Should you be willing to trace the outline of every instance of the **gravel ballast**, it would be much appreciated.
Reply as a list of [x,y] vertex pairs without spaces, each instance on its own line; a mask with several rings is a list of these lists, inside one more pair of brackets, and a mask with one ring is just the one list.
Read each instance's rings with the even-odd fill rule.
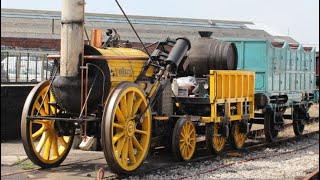
[[[137,176],[130,176],[129,179],[154,179],[158,180],[163,179],[178,179],[182,178],[189,179],[294,179],[299,176],[300,177],[306,176],[306,175],[319,166],[319,135],[316,135],[296,142],[292,142],[281,145],[278,147],[264,149],[246,153],[245,154],[241,153],[242,157],[230,157],[226,156],[222,157],[218,156],[210,160],[193,163],[190,163],[186,166],[175,166],[168,168]],[[306,125],[305,132],[309,132],[319,130],[319,123],[315,123]],[[287,129],[279,134],[280,137],[288,137],[293,136],[293,132],[292,127]],[[263,156],[268,156],[268,158],[259,159],[240,163],[238,162],[255,157],[261,157]],[[236,163],[234,164],[214,171],[217,167],[230,164],[231,163]],[[283,152],[289,152],[286,154],[277,155]],[[308,147],[302,150],[297,150],[304,147]]]

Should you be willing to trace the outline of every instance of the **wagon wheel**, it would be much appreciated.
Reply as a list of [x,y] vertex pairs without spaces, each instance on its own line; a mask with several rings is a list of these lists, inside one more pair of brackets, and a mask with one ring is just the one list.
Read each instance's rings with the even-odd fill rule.
[[240,129],[240,123],[241,122],[237,121],[233,123],[232,122],[230,137],[230,144],[236,149],[242,149],[245,143],[247,137],[246,134],[241,132]]
[[[150,142],[151,130],[151,112],[149,108],[146,110],[148,104],[145,93],[137,84],[129,82],[122,82],[111,92],[104,109],[102,124],[101,128],[102,136],[102,146],[106,160],[111,170],[119,174],[123,173],[128,174],[138,168],[143,162],[148,152]],[[138,119],[140,115],[142,118]]]
[[191,159],[195,151],[196,143],[196,130],[194,125],[191,120],[186,119],[184,118],[180,118],[176,123],[173,131],[172,144],[173,149],[172,147],[173,152],[176,156],[176,158],[180,161],[187,161]]
[[[70,132],[73,135],[67,136],[63,136],[59,135],[57,129],[56,124],[54,120],[39,119],[31,121],[32,120],[27,120],[27,116],[35,116],[39,109],[40,109],[39,114],[43,116],[50,114],[54,114],[57,110],[53,107],[48,105],[48,102],[55,102],[54,98],[51,92],[45,97],[47,90],[48,92],[50,81],[44,81],[39,84],[32,89],[28,96],[23,109],[21,121],[21,135],[24,148],[30,160],[34,163],[43,168],[47,168],[59,166],[64,160],[68,154],[72,145],[74,134],[73,128]],[[40,108],[41,101],[44,101],[43,106]]]
[[308,116],[307,109],[305,108],[294,108],[293,111],[293,129],[296,136],[302,135],[304,130],[305,125],[304,124],[305,120],[308,120],[309,118],[309,114]]
[[208,149],[210,153],[216,153],[218,154],[222,152],[225,146],[226,142],[225,137],[224,137],[220,134],[219,133],[219,128],[221,128],[218,123],[207,123],[206,126],[206,143],[207,149]]
[[265,113],[264,114],[264,128],[266,140],[269,142],[274,142],[278,136],[279,130],[275,129],[275,124],[274,113],[276,112],[270,109],[267,109]]

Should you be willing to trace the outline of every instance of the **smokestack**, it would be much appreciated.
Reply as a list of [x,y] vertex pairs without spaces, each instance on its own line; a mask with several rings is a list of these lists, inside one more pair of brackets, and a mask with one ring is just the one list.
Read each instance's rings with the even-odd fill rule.
[[61,48],[60,71],[60,75],[64,77],[76,77],[78,74],[79,63],[82,58],[83,46],[83,37],[84,15],[84,0],[62,0],[61,24]]

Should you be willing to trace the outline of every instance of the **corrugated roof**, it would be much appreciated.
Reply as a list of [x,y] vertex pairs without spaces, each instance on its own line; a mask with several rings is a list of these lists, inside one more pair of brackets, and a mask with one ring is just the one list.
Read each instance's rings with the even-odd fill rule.
[[[213,33],[212,37],[222,38],[226,37],[231,38],[252,38],[273,40],[274,38],[266,32],[262,30],[257,30],[249,29],[244,25],[248,24],[252,24],[251,22],[235,21],[210,20],[200,19],[178,18],[153,17],[142,16],[128,16],[144,42],[151,43],[165,38],[169,36],[173,38],[185,36],[191,39],[198,38],[198,31],[212,31]],[[61,24],[60,20],[61,12],[55,11],[22,10],[10,9],[1,9],[1,37],[34,38],[56,39],[60,39],[60,32]],[[99,28],[104,30],[112,28],[116,29],[120,35],[122,40],[128,40],[132,42],[138,42],[138,40],[124,17],[120,15],[102,14],[86,13],[86,28],[90,37],[90,30],[94,28]],[[52,29],[52,24],[54,25]]]

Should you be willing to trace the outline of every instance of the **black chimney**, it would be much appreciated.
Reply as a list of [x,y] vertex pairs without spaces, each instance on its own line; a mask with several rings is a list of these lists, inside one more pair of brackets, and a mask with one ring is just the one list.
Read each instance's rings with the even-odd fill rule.
[[199,35],[202,37],[206,37],[210,38],[213,32],[209,31],[198,31]]

